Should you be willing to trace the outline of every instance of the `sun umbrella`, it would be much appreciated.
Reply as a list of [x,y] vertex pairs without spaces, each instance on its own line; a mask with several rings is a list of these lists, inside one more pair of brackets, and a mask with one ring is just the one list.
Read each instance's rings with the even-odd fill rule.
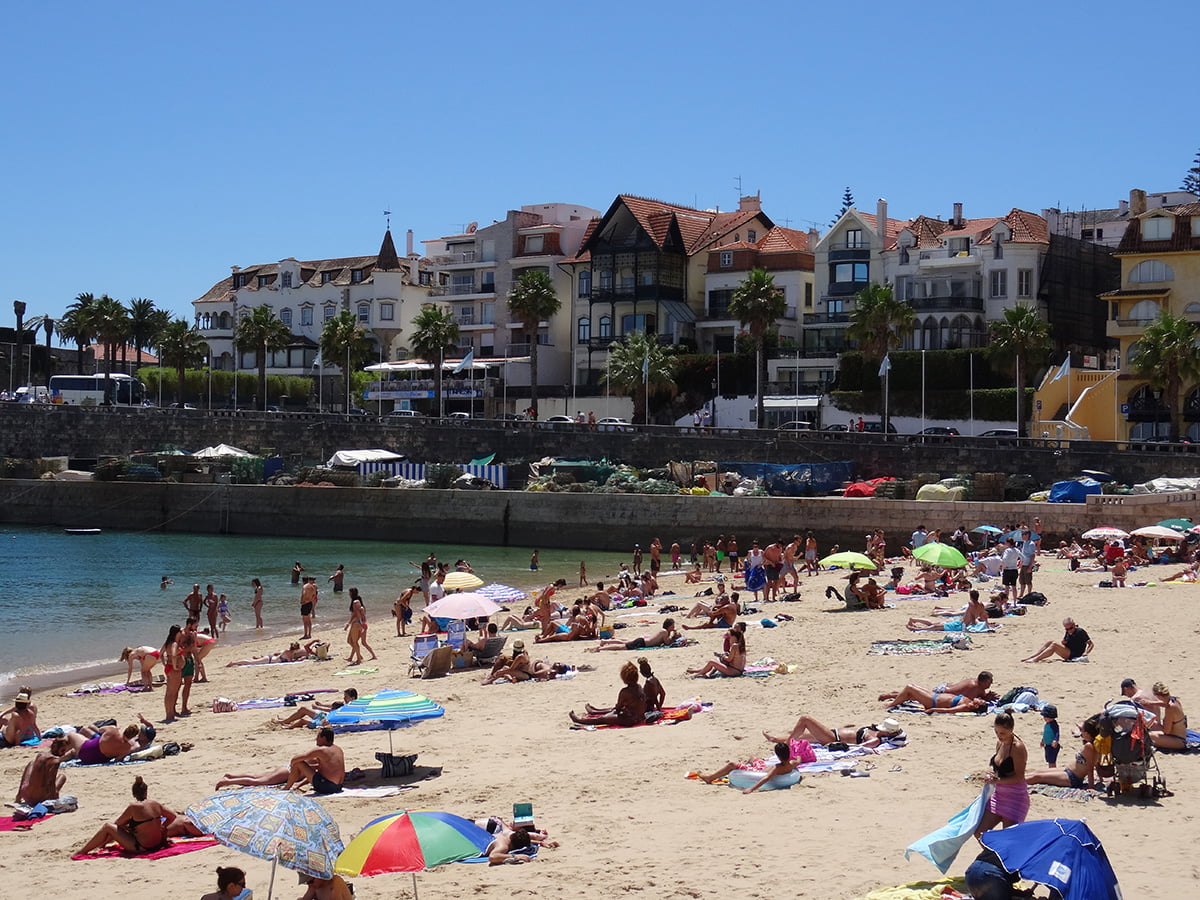
[[1196,525],[1190,519],[1184,518],[1173,518],[1158,522],[1157,525],[1163,527],[1168,528],[1180,533],[1185,533]]
[[914,557],[930,564],[950,568],[960,568],[966,565],[966,559],[960,551],[949,545],[938,542],[928,542],[916,548],[913,552]]
[[462,592],[464,593],[449,594],[425,607],[425,614],[432,618],[465,619],[489,616],[501,610],[499,604],[481,593],[473,592]]
[[1120,900],[1121,894],[1115,874],[1099,840],[1085,823],[1077,820],[1054,819],[1027,822],[1003,829],[985,832],[981,837],[982,843],[996,852],[1006,870],[1019,872],[1022,878],[1053,888],[1066,900]]
[[1185,535],[1173,529],[1156,525],[1154,526],[1148,526],[1134,530],[1132,534],[1136,536],[1173,540],[1182,540]]
[[457,571],[448,573],[443,581],[443,586],[448,590],[468,590],[481,586],[484,582],[477,576],[470,572],[462,572]]
[[980,525],[970,531],[971,533],[1002,534],[1002,529],[995,526],[987,525]]
[[335,861],[344,849],[337,826],[321,804],[310,798],[274,787],[253,787],[220,792],[188,807],[185,814],[203,831],[225,845],[258,858],[272,860],[273,864],[268,900],[273,890],[275,864],[319,878],[332,878]]
[[[445,712],[443,707],[423,696],[410,691],[400,690],[384,690],[372,695],[361,697],[329,713],[326,720],[330,726],[351,725],[372,722],[382,722],[396,725],[443,716]],[[391,730],[389,727],[389,753],[391,750]]]
[[498,603],[515,602],[527,599],[528,593],[521,589],[498,583],[491,583],[478,588],[474,591]]
[[1116,480],[1111,474],[1098,470],[1082,469],[1081,474],[1091,478],[1096,481],[1104,483],[1105,482],[1112,482]]
[[843,551],[828,556],[820,560],[820,565],[830,567],[876,570],[878,567],[876,563],[864,554],[852,551]]
[[[1011,539],[1015,541],[1019,541],[1023,540],[1024,529],[1015,529],[1002,536],[1004,540]],[[1034,532],[1030,529],[1031,532],[1030,537],[1031,540],[1039,540],[1042,536],[1038,533]]]
[[1100,540],[1123,539],[1129,537],[1129,533],[1117,528],[1108,526],[1101,526],[1082,533],[1082,538],[1089,540]]

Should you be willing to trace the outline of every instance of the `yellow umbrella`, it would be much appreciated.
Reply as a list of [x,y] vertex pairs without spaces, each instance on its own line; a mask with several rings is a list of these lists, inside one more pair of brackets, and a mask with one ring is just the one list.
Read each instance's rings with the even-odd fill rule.
[[468,590],[477,587],[482,586],[484,582],[477,576],[470,572],[461,572],[455,571],[447,574],[442,585],[448,590]]

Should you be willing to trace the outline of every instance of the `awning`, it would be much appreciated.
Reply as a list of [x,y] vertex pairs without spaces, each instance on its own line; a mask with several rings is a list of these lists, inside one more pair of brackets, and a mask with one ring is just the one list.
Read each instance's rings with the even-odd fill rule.
[[383,449],[366,449],[364,450],[341,450],[334,453],[326,463],[326,467],[354,467],[363,462],[380,462],[406,459],[404,455]]
[[695,313],[686,302],[680,301],[662,301],[660,305],[663,311],[667,313],[671,318],[678,322],[687,323],[693,323],[697,321]]
[[812,410],[818,408],[820,398],[816,396],[770,396],[763,399],[764,409],[793,409]]

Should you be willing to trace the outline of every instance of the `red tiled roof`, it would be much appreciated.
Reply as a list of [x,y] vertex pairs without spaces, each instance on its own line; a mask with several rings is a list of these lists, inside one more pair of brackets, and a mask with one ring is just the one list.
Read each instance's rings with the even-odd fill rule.
[[1049,232],[1047,222],[1042,216],[1023,210],[1014,208],[1003,218],[1012,230],[1012,241],[1019,243],[1049,243]]
[[764,253],[805,252],[810,251],[808,232],[777,226],[770,229],[767,233],[758,243],[759,252]]
[[950,227],[941,233],[940,240],[948,240],[953,238],[970,237],[975,238],[977,243],[985,240],[984,235],[992,229],[997,222],[1002,220],[997,217],[964,219],[962,225],[956,227],[949,223]]
[[[100,344],[92,344],[88,349],[93,353],[95,361],[99,363],[107,358],[104,345]],[[157,357],[143,349],[141,353],[141,359],[143,364],[156,364],[158,361]],[[126,345],[126,359],[130,361],[136,361],[137,357],[137,351],[135,347],[131,345]],[[117,346],[114,360],[119,361],[121,358],[121,347]]]
[[[915,241],[915,246],[919,248],[940,246],[941,238],[944,231],[949,227],[949,223],[939,219],[935,219],[922,215],[910,221],[905,228],[913,234]],[[896,243],[892,243],[887,249],[893,249]]]
[[[744,224],[761,215],[765,222],[770,223],[769,218],[758,210],[739,210],[731,212],[717,212],[701,210],[642,197],[618,194],[617,201],[623,204],[658,246],[663,246],[673,225],[677,228],[686,254],[691,256],[704,249]],[[590,231],[585,237],[584,246],[591,235]]]
[[566,264],[584,262],[590,261],[591,256],[590,251],[587,247],[588,243],[600,222],[600,218],[592,218],[588,223],[586,227],[580,243],[580,248],[575,255],[561,261]]
[[[893,244],[899,234],[909,223],[904,220],[893,219],[889,217],[886,221],[885,228],[882,238],[885,247]],[[877,233],[879,232],[878,220],[876,215],[862,212],[856,209],[857,215]]]
[[736,250],[757,250],[761,247],[759,243],[753,243],[742,240],[709,248],[709,252]]

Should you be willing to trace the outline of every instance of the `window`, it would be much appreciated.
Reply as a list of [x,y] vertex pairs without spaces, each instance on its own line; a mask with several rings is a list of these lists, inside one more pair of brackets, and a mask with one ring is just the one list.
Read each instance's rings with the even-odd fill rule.
[[644,270],[639,273],[640,284],[644,286],[653,286],[655,283],[655,278],[656,274],[654,270]]
[[948,246],[951,254],[953,255],[970,253],[970,238],[953,238],[948,240]]
[[1173,218],[1158,216],[1142,220],[1142,237],[1146,240],[1170,240],[1173,230]]
[[381,321],[394,321],[394,304],[390,303],[381,303],[380,308],[380,315],[379,317]]
[[356,284],[362,282],[363,278],[363,269],[353,269],[351,272],[351,282]]
[[610,316],[605,315],[600,317],[599,324],[599,338],[612,338],[612,320]]
[[991,297],[996,298],[1002,298],[1007,297],[1007,270],[1003,269],[998,269],[991,272]]
[[246,275],[242,273],[235,273],[232,277],[233,281],[232,285],[235,290],[239,289],[245,286],[246,282]]
[[630,314],[622,315],[622,334],[629,334],[636,331],[644,332],[648,334],[652,334],[656,333],[656,319],[654,315]]
[[806,282],[804,286],[804,307],[807,309],[811,309],[813,305],[813,284],[810,282]]
[[827,312],[831,314],[840,314],[844,312],[844,301],[841,299],[829,299],[826,304]]
[[459,325],[474,325],[474,309],[473,305],[465,305],[460,307],[456,311],[456,320]]
[[279,317],[281,322],[290,328],[292,324],[292,312],[290,308],[283,308],[280,312]]
[[1081,229],[1081,239],[1089,241],[1093,240],[1095,237],[1095,233],[1094,229]]
[[612,271],[607,269],[601,269],[598,274],[599,289],[604,290],[611,291],[613,282],[612,279]]
[[1186,304],[1183,311],[1184,316],[1200,316],[1200,303],[1196,302]]
[[271,281],[271,275],[258,275],[257,278],[257,288],[263,288],[268,287]]
[[906,265],[910,263],[910,252],[908,246],[903,246],[899,248],[899,263],[902,265]]
[[358,320],[360,323],[367,324],[370,322],[370,314],[371,308],[369,303],[360,303],[357,308]]
[[1033,294],[1033,269],[1018,269],[1018,280],[1017,293],[1019,298],[1031,298]]
[[708,317],[714,319],[724,319],[728,318],[728,306],[732,297],[733,289],[720,289],[718,290],[710,290],[708,294]]
[[862,249],[867,247],[866,243],[863,237],[863,233],[861,229],[850,229],[845,232],[845,245],[847,249]]
[[721,268],[731,268],[733,264],[733,251],[720,251],[719,260],[719,264]]
[[469,334],[467,335],[460,335],[458,339],[458,348],[465,354],[474,349],[474,336]]
[[313,308],[310,306],[301,307],[301,326],[309,326],[313,325]]
[[1132,306],[1128,314],[1128,319],[1135,321],[1146,322],[1150,322],[1158,317],[1160,309],[1157,303],[1151,300],[1142,300]]
[[993,238],[993,259],[1003,259],[1003,244],[999,237],[995,236]]
[[580,271],[578,282],[578,297],[589,297],[591,293],[591,271]]
[[1200,216],[1193,216],[1191,220],[1191,233],[1193,237],[1200,237]]
[[577,343],[586,343],[590,340],[591,328],[591,322],[590,317],[584,316],[578,318],[577,323]]
[[1140,341],[1135,341],[1128,346],[1126,353],[1126,367],[1132,367],[1137,357],[1141,351]]
[[752,229],[748,229],[747,234],[747,241],[754,244],[757,240],[757,235],[756,231]]
[[484,302],[480,304],[481,313],[480,324],[489,325],[494,324],[494,312],[495,302]]
[[219,317],[218,321],[219,325],[218,327],[225,330],[232,328],[232,318],[229,312],[222,312]]
[[542,253],[544,245],[544,236],[540,234],[535,235],[527,235],[525,238],[525,253]]
[[419,285],[428,286],[432,285],[432,273],[428,271],[421,271],[419,274]]
[[542,332],[537,335],[537,341],[536,341],[538,345],[550,345],[550,336],[547,332]]
[[898,276],[895,281],[894,290],[894,296],[896,300],[908,300],[911,295],[911,276]]
[[1129,274],[1128,281],[1132,283],[1161,282],[1174,280],[1173,269],[1161,260],[1145,260],[1134,267]]
[[486,271],[481,273],[481,293],[495,293],[495,271]]
[[631,274],[621,275],[621,287],[623,291],[632,292],[635,285],[635,277]]
[[335,306],[332,304],[328,304],[323,307],[323,320],[328,321],[334,317],[335,313]]
[[833,266],[834,276],[833,281],[837,283],[867,283],[869,267],[867,263],[838,263]]
[[291,288],[292,286],[293,273],[289,270],[280,273],[280,279],[281,287],[286,288]]

